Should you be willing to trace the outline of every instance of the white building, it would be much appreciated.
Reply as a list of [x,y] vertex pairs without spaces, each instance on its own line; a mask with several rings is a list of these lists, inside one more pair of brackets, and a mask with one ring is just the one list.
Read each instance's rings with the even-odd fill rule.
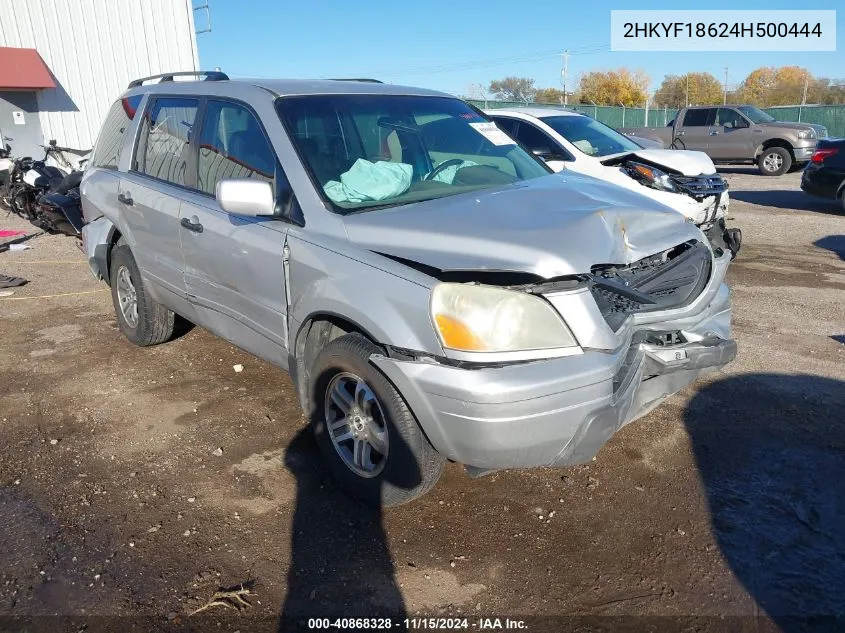
[[81,150],[90,150],[109,107],[133,79],[173,71],[199,69],[191,0],[0,0],[0,132],[12,147],[14,155],[44,155],[38,145],[55,138],[58,145]]

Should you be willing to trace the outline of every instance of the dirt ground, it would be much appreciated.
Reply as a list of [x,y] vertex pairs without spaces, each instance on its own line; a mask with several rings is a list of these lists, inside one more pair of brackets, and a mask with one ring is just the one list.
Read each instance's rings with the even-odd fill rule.
[[[599,630],[792,631],[845,630],[845,217],[835,204],[810,198],[798,189],[800,174],[764,179],[749,168],[728,168],[734,222],[745,232],[742,252],[730,270],[739,358],[726,369],[704,378],[613,438],[591,465],[559,470],[506,471],[471,480],[458,465],[448,465],[437,488],[419,501],[375,515],[336,491],[322,468],[286,375],[197,327],[169,344],[146,349],[135,348],[118,333],[108,288],[92,280],[73,238],[46,236],[31,240],[32,250],[0,253],[0,273],[27,277],[31,282],[0,304],[0,631],[48,625],[51,630],[150,629],[276,630],[281,613],[289,624],[331,614],[466,616],[471,630],[482,630],[485,618],[523,619],[532,631]],[[243,584],[250,590],[242,614],[219,604],[190,617],[217,589]],[[15,218],[0,218],[0,228],[30,228]],[[43,616],[79,616],[74,625]]]

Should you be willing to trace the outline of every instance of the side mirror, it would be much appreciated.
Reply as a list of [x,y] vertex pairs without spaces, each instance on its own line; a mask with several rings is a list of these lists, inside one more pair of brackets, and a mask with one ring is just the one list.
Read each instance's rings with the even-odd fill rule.
[[55,147],[57,145],[57,141],[55,139],[51,139],[50,141],[49,139],[49,144],[51,147]]
[[746,128],[750,127],[750,125],[748,121],[744,119],[739,119],[734,122],[734,128]]
[[266,181],[254,179],[225,179],[218,182],[216,188],[216,198],[221,207],[227,212],[236,215],[252,217],[273,216],[275,211],[275,203],[272,185]]
[[548,160],[553,154],[552,150],[547,147],[538,147],[536,148],[532,148],[532,153],[536,156],[544,160]]

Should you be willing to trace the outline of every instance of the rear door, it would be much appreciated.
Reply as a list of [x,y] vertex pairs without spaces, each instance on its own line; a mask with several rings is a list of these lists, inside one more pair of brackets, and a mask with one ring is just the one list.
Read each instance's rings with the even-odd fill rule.
[[704,151],[708,149],[710,138],[710,129],[715,120],[716,112],[716,108],[690,108],[684,113],[684,117],[678,130],[677,135],[682,145],[681,149],[696,150]]
[[710,140],[708,153],[712,158],[721,160],[746,159],[753,157],[754,153],[750,124],[736,109],[727,107],[718,107],[716,118],[710,132]]
[[173,299],[185,297],[186,293],[180,240],[179,211],[182,200],[194,184],[195,162],[192,156],[193,133],[200,102],[196,97],[153,97],[145,109],[131,170],[122,175],[117,202],[123,209],[122,215],[127,225],[131,248],[144,280],[153,284],[152,293],[163,303],[173,307],[173,301],[161,295],[159,291],[173,294]]
[[284,251],[288,225],[277,219],[236,216],[228,213],[219,206],[215,197],[216,184],[224,178],[255,178],[279,185],[285,178],[265,131],[254,112],[241,102],[210,98],[206,102],[204,121],[199,139],[197,188],[184,198],[180,215],[180,228],[187,292],[198,319],[204,326],[251,353],[283,367],[287,367],[287,309],[284,269]]
[[115,211],[119,208],[117,198],[119,191],[120,176],[118,168],[122,151],[134,119],[144,95],[135,95],[120,99],[113,104],[100,131],[89,165],[84,174],[80,187],[82,206],[86,222],[90,222],[102,216],[109,210]]

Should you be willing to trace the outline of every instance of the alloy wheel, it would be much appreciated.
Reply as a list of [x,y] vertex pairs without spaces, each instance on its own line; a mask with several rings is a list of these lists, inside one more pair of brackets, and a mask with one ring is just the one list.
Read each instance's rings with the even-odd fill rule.
[[122,266],[118,269],[117,278],[117,294],[122,315],[127,324],[132,328],[136,328],[138,324],[138,308],[137,293],[131,278],[130,272],[126,266]]
[[326,390],[324,409],[325,420],[330,438],[337,453],[348,468],[361,477],[370,478],[377,476],[385,468],[388,452],[388,433],[386,420],[381,406],[373,391],[364,380],[352,373],[342,372],[333,377]]

